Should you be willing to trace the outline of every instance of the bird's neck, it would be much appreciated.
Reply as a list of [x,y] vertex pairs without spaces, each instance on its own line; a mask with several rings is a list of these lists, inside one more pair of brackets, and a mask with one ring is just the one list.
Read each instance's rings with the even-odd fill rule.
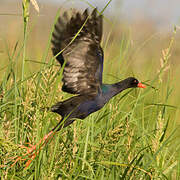
[[128,84],[124,83],[124,80],[117,83],[111,84],[103,84],[101,87],[103,96],[108,100],[112,98],[114,96],[118,94],[124,90],[128,88],[130,88]]

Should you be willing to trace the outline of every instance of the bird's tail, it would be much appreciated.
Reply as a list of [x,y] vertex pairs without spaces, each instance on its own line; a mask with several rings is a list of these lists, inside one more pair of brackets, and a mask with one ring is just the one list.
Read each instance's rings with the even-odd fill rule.
[[75,119],[71,118],[70,117],[70,116],[72,112],[67,115],[64,115],[66,114],[62,112],[64,112],[63,110],[64,108],[62,107],[64,107],[62,102],[58,102],[58,103],[54,105],[51,107],[44,107],[39,110],[44,111],[49,111],[57,113],[60,115],[61,115],[62,119],[59,122],[59,123],[51,130],[56,132],[60,130],[61,130],[61,129],[66,127],[73,123]]

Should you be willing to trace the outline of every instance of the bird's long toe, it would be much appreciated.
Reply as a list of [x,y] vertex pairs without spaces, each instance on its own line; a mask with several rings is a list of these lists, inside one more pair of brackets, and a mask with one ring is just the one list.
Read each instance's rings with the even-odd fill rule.
[[26,151],[22,156],[18,156],[13,158],[14,161],[12,165],[10,166],[12,167],[19,161],[27,161],[25,165],[25,168],[29,167],[29,166],[31,163],[39,153],[40,151],[43,147],[43,146],[47,144],[48,142],[53,136],[55,132],[51,131],[51,132],[44,136],[36,145],[31,145],[33,144],[28,143],[28,146],[20,145],[18,146],[22,149],[26,149]]

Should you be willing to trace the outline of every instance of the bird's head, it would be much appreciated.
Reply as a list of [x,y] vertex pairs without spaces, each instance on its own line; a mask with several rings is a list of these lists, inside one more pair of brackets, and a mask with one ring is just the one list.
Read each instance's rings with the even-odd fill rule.
[[133,77],[129,77],[127,80],[128,83],[130,87],[134,87],[145,88],[146,86],[138,81],[137,79]]

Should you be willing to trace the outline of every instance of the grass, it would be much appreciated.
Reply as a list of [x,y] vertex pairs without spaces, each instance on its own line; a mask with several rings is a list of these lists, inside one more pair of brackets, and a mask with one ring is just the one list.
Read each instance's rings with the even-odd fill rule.
[[[41,107],[50,107],[58,101],[68,98],[70,95],[62,92],[61,87],[62,69],[56,65],[54,58],[49,57],[51,33],[50,34],[46,49],[41,53],[43,54],[40,65],[37,65],[31,61],[31,66],[26,59],[28,59],[26,51],[31,29],[29,24],[29,19],[25,19],[29,13],[29,1],[24,0],[24,28],[23,35],[25,40],[17,40],[12,49],[4,42],[8,56],[6,65],[1,71],[2,73],[0,85],[0,158],[0,174],[2,179],[93,179],[180,179],[180,146],[178,136],[179,127],[177,122],[179,113],[178,106],[170,103],[174,97],[171,75],[171,70],[170,61],[173,50],[173,46],[175,39],[175,32],[167,42],[159,61],[158,71],[154,74],[154,66],[149,63],[141,69],[144,75],[134,72],[135,76],[141,76],[137,79],[150,80],[145,82],[148,87],[144,90],[135,89],[131,90],[127,90],[115,97],[101,110],[91,115],[84,120],[78,120],[70,126],[60,131],[51,142],[46,145],[27,169],[24,169],[26,163],[22,162],[18,162],[15,166],[11,167],[14,161],[12,157],[22,155],[23,151],[18,144],[36,143],[60,120],[60,116],[51,112],[41,111]],[[124,61],[129,58],[130,48],[130,38],[126,35],[119,41],[110,42],[111,33],[109,33],[107,39],[103,38],[103,49],[107,53],[105,57],[104,77],[104,81],[111,83],[117,81],[119,77],[126,77],[133,74],[126,69],[131,69],[130,61]],[[109,32],[113,32],[112,28]]]

